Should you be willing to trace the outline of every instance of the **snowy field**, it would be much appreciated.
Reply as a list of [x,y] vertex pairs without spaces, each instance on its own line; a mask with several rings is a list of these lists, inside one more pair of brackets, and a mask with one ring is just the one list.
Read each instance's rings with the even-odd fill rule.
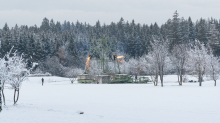
[[[199,87],[199,83],[183,83],[183,86],[178,86],[178,83],[176,83],[177,77],[173,75],[170,75],[165,77],[164,87],[157,86],[156,88],[153,84],[76,84],[71,84],[68,78],[52,77],[44,77],[45,81],[44,87],[41,84],[41,77],[30,77],[29,80],[23,83],[20,93],[20,97],[16,106],[13,105],[13,90],[6,89],[5,92],[7,106],[3,106],[3,110],[0,114],[0,123],[220,123],[220,83],[217,82],[217,87],[214,87],[214,81],[207,81],[202,83],[202,87]],[[79,114],[80,112],[84,112],[84,114]]]

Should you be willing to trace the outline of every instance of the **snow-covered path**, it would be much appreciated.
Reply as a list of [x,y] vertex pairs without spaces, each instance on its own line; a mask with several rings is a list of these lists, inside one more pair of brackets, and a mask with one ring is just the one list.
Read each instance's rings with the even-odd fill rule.
[[[13,107],[13,91],[6,89],[5,92],[7,105],[0,114],[0,123],[220,123],[220,84],[215,87],[213,86],[214,82],[202,82],[203,86],[199,88],[198,83],[186,83],[182,86],[178,86],[178,83],[165,83],[164,87],[156,87],[151,84],[76,84],[72,84],[66,79],[54,77],[46,77],[44,86],[41,85],[41,77],[31,77],[28,82],[24,82],[21,89],[19,101],[17,105]],[[85,114],[78,114],[82,111]],[[172,80],[170,76],[166,78]],[[52,82],[57,81],[59,82]]]

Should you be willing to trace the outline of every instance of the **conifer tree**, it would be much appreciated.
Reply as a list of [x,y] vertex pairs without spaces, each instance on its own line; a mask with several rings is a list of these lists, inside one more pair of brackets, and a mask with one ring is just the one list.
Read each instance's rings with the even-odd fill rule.
[[11,38],[12,40],[11,35],[9,31],[5,34],[5,38],[4,36],[2,43],[1,41],[2,45],[1,48],[2,52],[1,52],[3,55],[10,51],[11,47],[12,47],[11,44],[12,43]]
[[58,32],[62,31],[61,30],[61,26],[60,22],[57,21],[56,26],[57,33]]
[[34,58],[33,56],[34,61],[39,62],[43,59],[42,56],[43,58],[42,54],[42,50],[41,45],[39,40],[38,40],[35,46],[35,51]]
[[136,54],[135,48],[136,44],[135,39],[135,24],[133,19],[132,22],[129,26],[129,30],[128,33],[129,35],[127,43],[128,47],[127,45],[127,51],[126,51],[129,56],[130,54],[130,57],[135,58]]
[[56,26],[52,18],[50,21],[49,27],[50,25],[50,29],[51,31],[56,33],[57,31]]
[[188,18],[189,30],[189,38],[190,42],[194,42],[196,37],[195,30],[195,26],[191,19],[191,17]]
[[41,25],[40,28],[41,31],[45,31],[45,32],[50,30],[49,20],[45,17],[43,20]]
[[9,28],[6,22],[3,28],[3,31],[7,32],[8,30],[9,32]]
[[30,37],[28,49],[29,49],[28,55],[31,56],[33,56],[34,53],[35,43],[34,35],[32,33]]
[[[26,55],[27,52],[28,54],[27,50],[28,52],[27,45],[27,40],[26,33],[24,33],[24,34],[20,36],[19,42],[18,47],[19,45],[18,50],[20,54],[21,56],[21,54]],[[24,56],[25,58],[27,57],[25,56]]]
[[147,49],[148,45],[148,43],[146,38],[147,30],[147,26],[145,25],[143,25],[143,28],[141,30],[140,36],[141,50],[140,56],[141,56],[148,53]]
[[75,37],[71,36],[69,41],[68,48],[68,53],[73,56],[76,57],[77,57],[78,53],[77,52],[76,42],[75,44],[74,38]]
[[12,52],[14,52],[18,50],[19,38],[19,29],[16,23],[13,33],[12,44],[13,47]]
[[206,45],[208,42],[208,31],[207,27],[206,22],[205,20],[201,18],[198,24],[197,30],[198,28],[197,35],[197,39],[201,42]]
[[209,37],[209,42],[208,42],[211,47],[213,51],[213,54],[216,55],[220,54],[220,42],[218,38],[219,33],[215,26],[215,24],[211,24],[210,26]]
[[181,38],[182,36],[181,40],[181,44],[188,44],[190,40],[189,37],[189,26],[188,21],[187,21],[183,18],[182,17],[180,25],[181,29]]
[[170,51],[172,51],[173,47],[178,44],[181,43],[182,39],[181,36],[181,32],[180,23],[179,14],[177,12],[176,10],[173,16],[172,23],[172,28],[170,32],[171,32],[170,36],[171,35],[170,41],[171,39],[170,45],[170,49],[169,47]]

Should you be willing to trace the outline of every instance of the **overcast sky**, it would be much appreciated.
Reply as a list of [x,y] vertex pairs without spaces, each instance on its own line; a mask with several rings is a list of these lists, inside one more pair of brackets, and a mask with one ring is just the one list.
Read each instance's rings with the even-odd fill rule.
[[10,27],[16,24],[21,25],[26,25],[31,26],[35,24],[39,27],[44,17],[47,17],[49,20],[53,18],[55,21],[59,21],[63,23],[65,19],[66,20],[74,23],[78,20],[81,22],[86,22],[92,24],[93,26],[98,19],[102,24],[104,23],[108,24],[112,22],[118,22],[121,17],[123,17],[125,21],[131,22],[132,19],[134,19],[136,23],[146,24],[150,24],[156,22],[160,25],[160,24],[165,23],[167,19],[171,18],[176,9],[181,17],[188,18],[190,15],[193,21],[194,21],[202,17],[203,18],[214,17],[212,18],[220,19],[220,0],[0,0],[0,28],[2,28],[6,22],[7,22]]

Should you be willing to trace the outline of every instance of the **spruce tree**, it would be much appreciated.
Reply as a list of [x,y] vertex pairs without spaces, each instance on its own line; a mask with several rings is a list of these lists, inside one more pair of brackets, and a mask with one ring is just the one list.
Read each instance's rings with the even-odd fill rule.
[[51,56],[51,45],[50,40],[47,36],[47,38],[45,38],[44,49],[43,53],[44,51],[44,58],[45,60],[47,56]]
[[74,42],[74,37],[72,36],[70,36],[70,38],[68,46],[68,53],[73,56],[76,57],[77,57],[78,53],[77,55],[77,49],[75,41]]
[[140,56],[144,55],[142,54],[147,54],[147,46],[146,33],[147,29],[146,31],[146,25],[143,25],[143,28],[141,30],[140,37],[141,49]]
[[72,57],[70,65],[75,65],[73,64],[78,65],[79,65],[79,58],[77,49],[76,44],[75,40],[74,42],[74,37],[72,36],[70,36],[70,38],[67,49],[68,53],[70,56],[71,57]]
[[50,30],[49,20],[46,18],[44,18],[40,27],[40,30],[45,32]]
[[136,45],[135,38],[136,35],[135,30],[135,24],[133,19],[132,22],[129,26],[128,35],[129,35],[127,43],[127,47],[126,52],[130,57],[135,58],[136,54],[136,50],[135,52],[136,48],[135,50]]
[[[18,52],[21,54],[26,55],[27,53],[27,49],[28,51],[27,46],[27,41],[28,43],[27,39],[28,40],[25,33],[24,34],[20,36],[19,42],[18,47],[19,45],[18,50]],[[28,56],[24,56],[25,58]]]
[[66,30],[69,31],[70,31],[71,27],[70,23],[71,22],[67,21],[66,26]]
[[143,40],[143,38],[141,34],[141,25],[139,24],[138,23],[135,29],[135,34],[134,32],[135,36],[135,50],[134,48],[135,52],[135,56],[136,58],[140,58],[141,56],[142,49],[141,44],[141,40]]
[[12,42],[12,46],[14,46],[13,49],[12,53],[13,52],[18,51],[19,37],[19,29],[16,23],[14,30]]
[[214,55],[218,55],[219,57],[220,53],[220,42],[218,38],[219,33],[215,26],[215,24],[211,24],[210,26],[209,37],[209,44],[213,50]]
[[183,18],[182,18],[180,23],[181,31],[181,41],[182,39],[181,44],[188,44],[190,42],[189,35],[189,26],[188,21],[187,21]]
[[197,38],[198,40],[206,45],[208,42],[208,31],[207,27],[206,22],[205,20],[201,18],[198,24],[197,30],[198,28],[197,34]]
[[3,28],[3,31],[7,32],[8,30],[9,32],[9,28],[6,22]]
[[29,49],[28,55],[31,56],[33,56],[34,53],[35,43],[34,35],[32,33],[30,37],[28,49]]
[[12,44],[11,38],[12,40],[11,35],[9,31],[5,34],[7,35],[3,38],[1,49],[2,49],[2,52],[1,52],[3,56],[8,52],[9,52],[12,47],[11,43]]
[[39,62],[43,59],[42,56],[43,58],[42,54],[42,50],[41,45],[39,40],[38,40],[35,46],[35,51],[34,58],[33,56],[34,61]]
[[190,42],[194,42],[196,37],[195,30],[196,32],[195,27],[195,26],[191,19],[191,17],[188,18],[189,30],[189,38]]
[[171,52],[173,48],[173,47],[178,44],[181,43],[182,40],[181,35],[181,30],[180,23],[179,14],[177,12],[176,10],[173,16],[172,23],[172,27],[170,32],[171,32],[170,36],[171,34],[170,40],[171,40],[169,49],[170,49]]
[[50,30],[55,33],[57,32],[56,26],[52,18],[50,21],[49,27],[50,25]]
[[61,26],[60,22],[57,21],[56,26],[56,32],[60,32],[61,30]]
[[154,36],[161,37],[160,28],[156,22],[155,22],[152,28],[152,33]]

